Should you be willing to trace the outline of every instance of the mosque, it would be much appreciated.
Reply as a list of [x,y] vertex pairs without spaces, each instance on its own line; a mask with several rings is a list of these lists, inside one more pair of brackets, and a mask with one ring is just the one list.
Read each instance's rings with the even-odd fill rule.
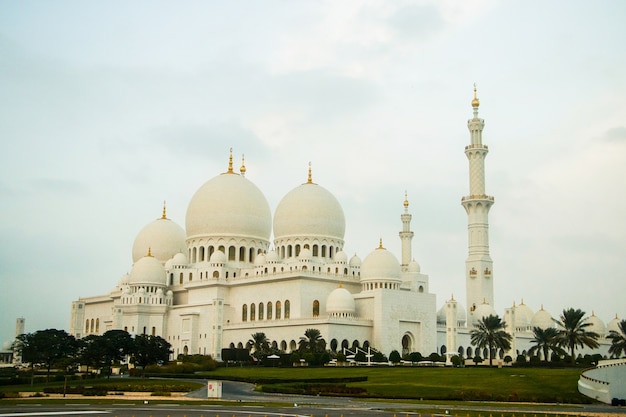
[[[232,150],[226,171],[210,179],[199,188],[188,205],[184,229],[168,217],[164,205],[161,217],[147,224],[137,235],[132,248],[133,265],[108,294],[82,298],[72,302],[70,333],[79,338],[113,329],[123,329],[131,333],[159,335],[172,344],[173,354],[208,354],[221,361],[222,348],[244,348],[253,333],[264,332],[275,348],[288,352],[295,350],[299,339],[310,328],[318,329],[332,351],[371,347],[387,355],[394,349],[401,353],[419,352],[426,356],[433,352],[442,354],[457,352],[468,358],[487,353],[474,351],[469,334],[475,322],[483,316],[494,314],[494,272],[489,250],[488,214],[495,198],[486,194],[484,164],[489,148],[481,142],[484,120],[478,117],[479,102],[474,88],[473,118],[469,120],[470,142],[464,149],[469,162],[470,190],[461,202],[467,213],[469,249],[466,261],[466,307],[452,297],[437,310],[436,295],[429,291],[429,279],[412,256],[411,214],[406,194],[401,215],[401,253],[399,259],[381,244],[362,259],[356,255],[349,258],[344,251],[345,216],[341,205],[331,192],[314,181],[310,165],[306,182],[289,191],[279,203],[273,215],[262,191],[246,177],[244,158],[237,173],[233,167]],[[503,318],[514,341],[510,352],[498,352],[499,356],[525,354],[532,345],[532,327],[554,327],[552,315],[542,308],[535,313],[523,302],[504,310]],[[617,330],[618,317],[606,324],[593,314],[588,318],[594,331],[604,336],[612,329]],[[592,352],[606,355],[609,345],[603,337],[600,349]]]

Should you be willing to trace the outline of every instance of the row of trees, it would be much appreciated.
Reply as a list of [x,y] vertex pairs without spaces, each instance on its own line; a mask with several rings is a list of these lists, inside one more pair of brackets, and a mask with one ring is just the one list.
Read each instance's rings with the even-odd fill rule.
[[[592,324],[585,321],[585,312],[579,309],[564,309],[559,320],[555,320],[557,327],[544,329],[533,327],[534,337],[532,341],[534,345],[529,351],[530,356],[542,352],[546,361],[550,352],[559,356],[569,354],[572,365],[575,361],[575,354],[576,348],[588,347],[594,349],[599,347],[598,340],[601,335],[587,329]],[[487,348],[489,353],[489,362],[491,367],[494,352],[498,349],[506,351],[511,348],[512,336],[505,331],[506,323],[496,315],[490,315],[480,319],[470,333],[472,344],[482,349]],[[623,320],[618,324],[620,331],[611,330],[607,338],[611,340],[609,352],[612,356],[619,357],[626,352],[626,320]]]
[[142,369],[149,365],[168,361],[172,346],[165,340],[159,336],[145,335],[132,336],[124,330],[110,330],[101,335],[90,335],[78,340],[63,330],[47,329],[30,333],[26,333],[18,336],[15,343],[15,350],[22,362],[30,364],[34,376],[34,367],[41,367],[47,369],[47,379],[52,368],[57,367],[65,369],[74,368],[81,365],[92,368],[109,370],[112,366],[123,362],[128,358],[129,362]]

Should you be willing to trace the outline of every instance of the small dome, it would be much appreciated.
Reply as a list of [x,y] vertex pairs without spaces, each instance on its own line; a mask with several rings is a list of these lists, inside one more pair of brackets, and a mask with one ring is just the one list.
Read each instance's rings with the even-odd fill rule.
[[122,293],[126,295],[130,294],[131,290],[130,291],[130,287],[126,286],[122,289]]
[[521,304],[515,308],[515,326],[518,328],[528,328],[531,324],[532,320],[534,316],[534,312],[526,305],[525,305],[523,299]]
[[260,253],[255,257],[254,264],[256,266],[261,266],[265,264],[266,262],[266,256],[264,253]]
[[481,305],[477,306],[473,313],[473,318],[477,321],[481,319],[490,315],[497,315],[493,307],[484,301]]
[[352,294],[349,291],[342,287],[338,287],[329,294],[326,304],[326,309],[329,314],[354,314],[356,310],[354,298]]
[[607,328],[603,321],[599,318],[592,311],[592,315],[585,320],[586,323],[590,323],[591,325],[586,327],[584,330],[594,332],[603,337],[607,334]]
[[210,259],[210,263],[214,263],[223,264],[227,262],[227,259],[225,253],[220,250],[216,250],[211,256]]
[[360,267],[362,263],[361,259],[356,254],[350,259],[349,264],[349,266],[352,267]]
[[152,255],[163,264],[177,253],[186,249],[186,239],[184,230],[177,224],[171,220],[166,218],[164,213],[162,217],[146,225],[138,234],[133,244],[132,253],[133,263],[144,257],[149,249]]
[[415,273],[420,273],[421,269],[419,263],[414,260],[412,260],[408,265],[408,272]]
[[125,273],[120,279],[118,286],[128,285],[130,277],[128,273]]
[[156,292],[157,297],[158,296],[162,296],[163,294],[163,290],[162,288],[158,288]]
[[292,237],[308,237],[329,238],[335,240],[343,241],[345,230],[345,218],[343,210],[340,204],[333,194],[321,186],[310,181],[295,188],[285,195],[276,208],[274,216],[274,230],[275,242]]
[[[456,303],[457,307],[457,313],[456,317],[458,326],[465,323],[467,319],[467,315],[464,307],[461,303],[457,301]],[[449,303],[445,303],[437,312],[437,323],[442,325],[446,325],[446,308]]]
[[148,255],[135,262],[131,270],[129,282],[130,285],[139,285],[143,284],[148,285],[166,285],[166,274],[163,266],[158,259],[152,256]]
[[312,260],[312,253],[310,249],[306,247],[302,249],[301,248],[299,255],[298,254],[298,259],[302,261],[308,261]]
[[444,304],[437,312],[436,318],[437,324],[445,325],[446,323],[446,304]]
[[543,305],[540,310],[536,312],[531,321],[531,327],[536,327],[540,328],[544,330],[548,328],[552,328],[556,326],[552,317],[548,311],[544,310]]
[[277,252],[274,250],[270,250],[267,254],[266,259],[268,263],[275,263],[279,262],[279,258]]
[[333,259],[335,263],[340,264],[346,264],[348,261],[347,256],[345,252],[341,250],[340,250],[336,252]]
[[400,280],[400,265],[396,257],[390,252],[381,246],[367,255],[362,264],[361,271],[361,281],[369,280],[384,279]]
[[186,216],[186,226],[188,238],[205,237],[230,237],[235,236],[268,241],[271,231],[271,213],[268,202],[260,189],[245,177],[233,172],[231,166],[228,172],[217,176],[204,183],[196,192],[189,203]]
[[13,345],[11,341],[5,341],[2,345],[2,351],[11,351],[12,349],[12,345]]
[[167,271],[168,270],[172,269],[172,263],[173,261],[171,257],[170,259],[168,259],[165,263],[164,267]]
[[169,298],[173,297],[173,292],[172,290],[168,290],[166,293],[166,297],[171,297]]
[[187,258],[184,253],[180,252],[176,254],[175,254],[173,258],[172,259],[172,265],[175,266],[182,266],[187,265]]

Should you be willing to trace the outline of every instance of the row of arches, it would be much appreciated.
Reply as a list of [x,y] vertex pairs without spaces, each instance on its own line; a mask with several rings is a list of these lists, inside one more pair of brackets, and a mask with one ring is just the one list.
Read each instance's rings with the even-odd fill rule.
[[[337,339],[332,339],[330,343],[330,350],[334,352],[343,352],[344,349],[352,350],[357,348],[366,349],[370,347],[370,342],[366,340],[361,343],[357,339],[351,342],[344,338],[340,343]],[[278,349],[284,352],[292,352],[298,350],[298,343],[293,339],[288,342],[285,340],[279,341],[272,341],[270,344],[273,349]],[[231,349],[236,348],[242,349],[244,348],[251,349],[252,347],[251,343],[247,342],[246,343],[240,342],[237,343],[231,342],[229,346]]]
[[308,243],[303,245],[299,244],[292,245],[291,243],[286,245],[281,245],[277,247],[277,252],[280,258],[283,259],[297,257],[300,255],[301,249],[305,248],[307,249],[311,249],[311,254],[313,257],[317,257],[329,259],[333,259],[334,255],[342,249],[338,246],[313,244],[311,247]]
[[[487,348],[480,349],[469,346],[466,349],[462,346],[458,346],[457,353],[461,356],[470,359],[476,356],[476,355],[480,356],[484,359],[489,357],[489,349]],[[498,349],[495,353],[494,357],[501,359],[503,359],[506,353],[503,349]],[[441,355],[447,354],[447,349],[446,345],[442,345],[439,350]]]
[[285,299],[284,304],[277,300],[274,304],[271,301],[266,303],[257,303],[259,304],[251,303],[250,305],[244,304],[242,307],[242,322],[259,320],[271,320],[290,319],[290,301]]
[[89,334],[94,333],[98,334],[99,332],[99,318],[94,319],[93,318],[89,319],[86,319],[85,324],[85,334]]
[[216,251],[220,251],[227,256],[228,261],[243,262],[253,263],[258,254],[262,253],[263,249],[261,248],[249,247],[244,245],[240,246],[232,245],[227,246],[225,245],[209,245],[205,246],[202,245],[190,247],[189,250],[188,258],[192,263],[203,262],[208,262]]

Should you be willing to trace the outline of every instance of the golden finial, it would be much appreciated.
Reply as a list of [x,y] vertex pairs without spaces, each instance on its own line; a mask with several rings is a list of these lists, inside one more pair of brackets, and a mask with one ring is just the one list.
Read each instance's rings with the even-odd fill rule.
[[164,199],[163,206],[162,215],[161,219],[167,219],[166,214],[166,202]]
[[307,182],[308,184],[312,184],[312,171],[311,162],[309,162],[308,174],[308,178]]
[[234,173],[233,168],[233,163],[232,148],[230,148],[229,161],[228,169],[227,173]]
[[379,247],[376,249],[386,249],[383,247],[382,236],[379,240]]
[[477,90],[476,83],[474,83],[474,96],[472,102],[472,107],[476,108],[479,107],[480,103],[477,97]]
[[542,303],[541,308],[542,312],[544,310],[544,306]]
[[408,199],[407,192],[405,189],[405,198],[404,203],[403,203],[405,208],[408,208],[409,204]]
[[342,283],[340,280],[339,287],[339,288],[343,288]]
[[149,246],[147,256],[150,257],[152,257],[151,250],[151,249]]
[[240,171],[241,175],[244,176],[246,172],[245,161],[245,157],[243,153],[242,155]]
[[455,301],[454,296],[454,295],[452,292],[451,299],[450,301]]
[[526,305],[524,304],[524,300],[522,297],[520,305],[521,306]]

